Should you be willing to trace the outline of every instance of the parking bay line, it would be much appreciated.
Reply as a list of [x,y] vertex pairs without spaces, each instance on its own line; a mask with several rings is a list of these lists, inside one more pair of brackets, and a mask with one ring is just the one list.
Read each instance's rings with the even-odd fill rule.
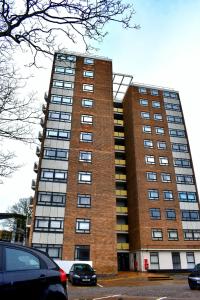
[[98,283],[96,284],[100,287],[104,287]]
[[164,300],[168,298],[166,297],[162,297],[160,298],[155,299],[157,300]]
[[121,295],[108,295],[110,296],[106,296],[98,298],[93,298],[93,300],[99,300],[113,297],[121,297]]

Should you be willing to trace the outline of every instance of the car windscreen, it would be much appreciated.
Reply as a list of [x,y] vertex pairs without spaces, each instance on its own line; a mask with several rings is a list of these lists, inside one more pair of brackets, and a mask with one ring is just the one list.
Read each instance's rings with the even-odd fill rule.
[[93,270],[90,265],[86,264],[76,264],[74,267],[74,271],[83,272],[93,271]]

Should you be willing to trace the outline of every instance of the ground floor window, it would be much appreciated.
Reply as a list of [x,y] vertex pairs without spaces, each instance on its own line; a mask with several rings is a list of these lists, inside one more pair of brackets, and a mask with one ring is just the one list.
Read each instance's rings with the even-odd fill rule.
[[188,252],[186,253],[187,265],[188,269],[193,269],[195,266],[195,261],[194,252]]
[[160,269],[159,264],[159,253],[157,252],[150,252],[150,269]]
[[79,245],[75,246],[75,260],[79,260],[88,261],[90,260],[90,246],[88,245]]
[[53,244],[40,244],[34,243],[31,245],[35,248],[48,253],[49,256],[54,259],[61,259],[62,257],[62,247],[61,245]]

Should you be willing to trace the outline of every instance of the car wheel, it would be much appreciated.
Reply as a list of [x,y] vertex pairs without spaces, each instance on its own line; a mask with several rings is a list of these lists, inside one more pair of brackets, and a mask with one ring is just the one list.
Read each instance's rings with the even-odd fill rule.
[[196,289],[196,284],[190,282],[189,285],[190,289],[192,290]]

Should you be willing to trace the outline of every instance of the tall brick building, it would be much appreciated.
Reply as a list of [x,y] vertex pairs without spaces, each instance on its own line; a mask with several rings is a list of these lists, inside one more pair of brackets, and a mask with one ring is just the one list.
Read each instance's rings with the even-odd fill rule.
[[31,245],[48,252],[51,257],[66,260],[91,260],[98,274],[115,274],[118,270],[173,269],[191,269],[200,259],[200,218],[199,201],[190,151],[184,119],[178,92],[168,89],[132,83],[132,76],[112,73],[112,63],[111,59],[64,52],[55,54],[49,91],[45,98],[46,104],[43,108],[45,117],[41,121],[43,131],[38,135],[42,146],[36,150],[40,162],[33,167],[37,174],[37,180],[32,182],[32,187],[35,191],[30,239]]

